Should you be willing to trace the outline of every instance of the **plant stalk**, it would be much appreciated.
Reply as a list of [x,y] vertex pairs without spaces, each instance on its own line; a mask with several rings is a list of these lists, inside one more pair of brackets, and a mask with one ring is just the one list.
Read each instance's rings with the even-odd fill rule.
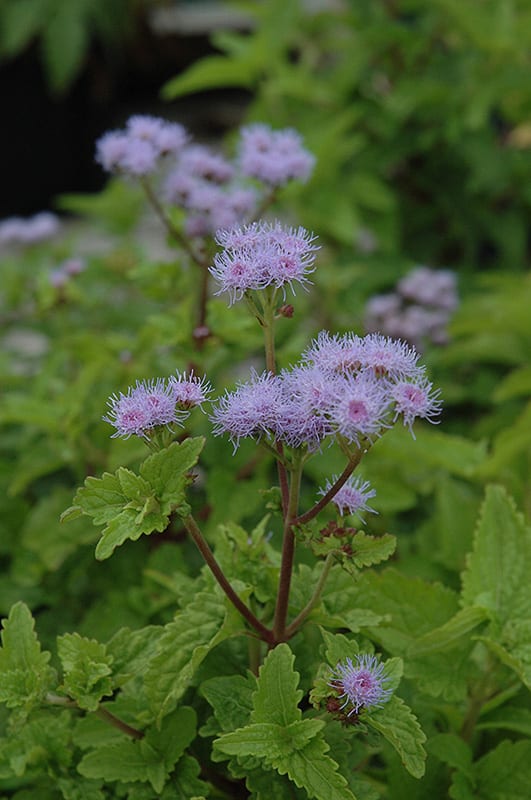
[[277,644],[286,640],[286,624],[293,567],[295,548],[294,522],[297,516],[302,470],[302,459],[298,459],[291,474],[288,503],[285,515],[283,544],[281,565],[273,628],[274,642]]
[[295,634],[317,604],[319,600],[330,571],[335,559],[333,553],[329,553],[326,558],[322,571],[311,598],[307,604],[286,629],[286,637],[289,639]]

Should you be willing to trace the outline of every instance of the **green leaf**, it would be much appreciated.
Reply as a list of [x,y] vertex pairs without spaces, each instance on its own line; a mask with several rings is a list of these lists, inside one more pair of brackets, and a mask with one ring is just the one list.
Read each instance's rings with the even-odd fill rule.
[[144,674],[150,661],[156,653],[162,631],[162,626],[147,626],[132,632],[129,628],[121,628],[107,643],[107,653],[112,657],[113,671],[113,682],[115,686],[120,686],[132,678]]
[[274,648],[268,655],[260,669],[258,679],[258,687],[253,696],[253,711],[250,719],[256,723],[272,723],[285,726],[300,719],[302,714],[297,705],[302,697],[302,691],[297,689],[300,676],[293,668],[295,658],[288,645],[284,643]]
[[426,738],[416,718],[408,707],[401,699],[394,695],[381,709],[371,713],[364,714],[363,721],[369,726],[381,733],[388,742],[392,745],[399,755],[404,766],[413,777],[420,778],[424,775],[425,769],[426,752],[423,747]]
[[235,731],[224,734],[214,741],[214,749],[227,755],[234,756],[253,756],[264,760],[268,763],[284,757],[289,758],[297,751],[303,749],[307,744],[324,727],[324,722],[317,720],[299,720],[286,726],[270,723],[254,723]]
[[197,668],[212,648],[238,631],[234,617],[225,613],[225,604],[222,598],[210,591],[199,592],[192,602],[178,613],[174,621],[165,626],[160,637],[156,655],[152,658],[145,673],[144,686],[151,709],[159,721],[171,711],[177,701],[186,690]]
[[481,717],[476,726],[476,730],[503,729],[523,734],[531,739],[531,710],[527,708],[514,707],[510,706],[503,706]]
[[54,682],[55,674],[53,669],[49,667],[50,653],[42,651],[34,629],[34,621],[30,611],[24,603],[18,602],[13,606],[7,619],[3,621],[2,644],[0,651],[0,702],[5,702],[9,708],[21,707],[26,710],[39,703]]
[[44,0],[17,0],[17,3],[3,3],[0,7],[0,51],[3,56],[14,56],[29,44],[31,40],[39,31],[43,24],[45,9]]
[[531,781],[531,740],[515,742],[504,741],[482,758],[474,765],[477,784],[477,796],[485,800],[528,800]]
[[465,743],[463,739],[455,734],[447,733],[435,734],[430,738],[427,744],[428,752],[454,769],[457,769],[469,778],[473,780],[472,760],[472,751],[468,744]]
[[225,57],[216,55],[203,58],[194,64],[183,73],[167,82],[162,88],[161,95],[163,99],[170,100],[188,94],[220,87],[238,87],[247,88],[252,86],[256,80],[248,62],[232,60]]
[[468,634],[489,617],[485,609],[472,606],[459,610],[455,616],[438,628],[425,634],[414,642],[410,647],[408,653],[413,657],[448,650],[460,644],[463,637]]
[[64,670],[64,679],[61,689],[77,702],[80,708],[90,711],[96,710],[102,697],[111,695],[113,691],[112,671],[111,667],[112,657],[107,654],[105,646],[95,640],[82,637],[75,633],[58,637],[58,654]]
[[96,548],[96,558],[103,560],[111,556],[115,549],[129,539],[135,541],[142,535],[165,530],[169,522],[170,515],[174,512],[188,513],[188,507],[185,502],[185,489],[189,481],[188,472],[195,464],[204,445],[204,437],[189,438],[182,443],[175,442],[165,449],[147,458],[140,467],[140,476],[121,466],[115,474],[106,473],[100,478],[89,477],[75,495],[73,507],[66,512],[68,520],[74,516],[78,508],[93,519],[95,525],[106,525]]
[[70,709],[58,712],[54,710],[35,709],[29,719],[22,725],[12,725],[8,736],[0,741],[0,775],[19,778],[29,772],[32,777],[38,772],[45,773],[51,770],[68,770],[72,761],[71,730],[73,719]]
[[346,779],[338,771],[338,764],[326,754],[330,747],[321,737],[317,736],[310,741],[303,749],[293,752],[287,757],[272,758],[271,763],[281,775],[287,774],[291,781],[306,791],[309,797],[318,800],[357,800],[348,787]]
[[48,79],[53,90],[59,92],[63,91],[69,86],[76,76],[84,60],[89,40],[89,32],[85,17],[85,3],[72,3],[67,0],[59,5],[56,5],[42,32],[42,49]]
[[516,511],[514,504],[502,487],[490,486],[487,490],[474,540],[474,548],[467,561],[467,567],[463,575],[462,601],[469,606],[475,605],[487,609],[493,622],[482,638],[489,647],[531,687],[531,600],[528,589],[528,577],[531,571],[531,529],[526,526],[522,517]]
[[[185,754],[180,759],[171,777],[171,787],[172,793],[168,796],[168,800],[190,800],[190,798],[198,800],[209,795],[209,785],[198,777],[201,771],[199,763],[191,756]],[[161,799],[164,800],[164,794]]]
[[78,766],[78,771],[86,777],[110,781],[132,782],[141,781],[149,781],[156,792],[161,793],[168,776],[186,748],[195,737],[196,729],[196,715],[194,710],[188,707],[182,707],[163,720],[160,730],[153,726],[147,730],[144,738],[136,741],[128,740],[106,744],[93,750],[85,755]]
[[394,552],[396,548],[396,537],[386,533],[378,537],[371,536],[361,532],[357,532],[352,539],[351,543],[353,550],[352,560],[357,567],[361,568],[378,564],[388,559]]
[[211,706],[222,731],[231,731],[244,726],[249,720],[253,707],[253,693],[256,688],[256,679],[252,676],[244,677],[239,675],[212,678],[201,683],[200,692],[206,699]]

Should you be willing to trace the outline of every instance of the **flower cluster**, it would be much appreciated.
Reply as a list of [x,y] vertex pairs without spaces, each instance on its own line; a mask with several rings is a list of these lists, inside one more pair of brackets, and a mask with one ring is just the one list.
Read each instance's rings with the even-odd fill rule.
[[[418,353],[403,342],[376,334],[361,337],[351,334],[333,336],[323,331],[304,353],[300,363],[278,375],[269,373],[253,374],[249,382],[240,384],[234,392],[227,392],[217,401],[211,417],[216,435],[228,434],[236,448],[243,437],[261,438],[265,436],[294,447],[306,446],[310,450],[317,450],[326,437],[341,437],[347,442],[359,447],[373,441],[401,417],[410,429],[417,416],[433,422],[440,412],[439,394],[425,376],[424,368],[418,364]],[[349,507],[344,490],[345,509]]]
[[107,132],[97,141],[96,159],[107,171],[137,178],[149,177],[158,170],[164,156],[172,159],[162,184],[162,197],[165,202],[183,209],[185,213],[184,232],[189,238],[201,238],[214,235],[217,230],[241,224],[253,218],[265,196],[267,201],[273,189],[295,179],[306,180],[312,171],[315,159],[303,146],[299,135],[291,129],[275,131],[264,125],[251,125],[241,129],[237,157],[230,161],[209,147],[190,142],[188,133],[181,125],[146,115],[135,115],[128,120],[125,129]]
[[242,128],[239,152],[239,165],[243,174],[257,179],[273,187],[282,186],[290,180],[295,179],[306,181],[312,172],[315,164],[315,157],[304,148],[300,135],[294,129],[286,129],[275,131],[265,124],[255,124]]
[[[346,514],[356,514],[360,516],[361,512],[377,513],[373,508],[368,505],[368,500],[376,496],[376,491],[370,487],[370,483],[359,478],[351,477],[336,493],[332,499],[333,502],[342,516]],[[331,482],[329,479],[324,488],[319,490],[319,494],[324,496],[338,480],[338,475],[333,475]]]
[[162,157],[178,153],[184,146],[188,138],[184,127],[177,123],[173,123],[147,115],[135,115],[129,119],[124,130],[111,131],[103,135],[96,144],[96,159],[106,171],[138,177],[149,175],[158,168]]
[[57,235],[60,227],[59,218],[54,214],[50,212],[41,212],[29,218],[11,217],[0,222],[0,245],[31,245],[46,241]]
[[356,656],[354,660],[347,658],[345,663],[339,662],[330,677],[329,686],[339,692],[339,699],[345,699],[341,709],[349,708],[347,716],[358,714],[360,710],[380,707],[386,703],[392,694],[392,690],[385,686],[387,682],[384,665],[374,656],[366,654],[361,654]]
[[76,276],[83,272],[86,268],[86,264],[85,259],[74,257],[65,260],[57,267],[50,272],[49,277],[50,284],[55,288],[60,289],[68,283],[72,277]]
[[109,398],[108,404],[111,411],[102,419],[114,426],[116,430],[112,437],[128,438],[132,435],[147,438],[153,429],[162,426],[171,427],[176,424],[180,426],[189,415],[191,409],[202,405],[206,400],[211,390],[207,380],[191,375],[178,372],[167,379],[160,378],[147,381],[138,381],[134,387],[130,387],[126,394],[120,393]]
[[447,343],[448,339],[447,326],[452,313],[458,305],[458,300],[455,274],[449,270],[435,270],[422,266],[414,269],[399,281],[394,292],[375,296],[368,302],[365,311],[365,327],[367,331],[379,331],[392,336],[400,336],[420,348],[425,343],[440,345]]
[[224,249],[214,257],[214,264],[209,270],[219,285],[218,294],[228,292],[231,302],[241,298],[246,291],[263,289],[268,286],[283,288],[288,285],[293,289],[293,282],[304,284],[308,282],[308,274],[312,272],[315,254],[319,247],[314,244],[315,237],[303,228],[285,228],[279,223],[268,223],[261,221],[241,227],[235,227],[218,231],[215,241]]

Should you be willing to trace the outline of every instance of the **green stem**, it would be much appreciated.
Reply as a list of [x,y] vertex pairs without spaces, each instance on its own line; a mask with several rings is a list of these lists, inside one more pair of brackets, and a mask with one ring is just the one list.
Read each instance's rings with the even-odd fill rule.
[[199,528],[192,515],[188,515],[183,521],[186,528],[207,564],[218,583],[230,601],[244,618],[257,632],[264,641],[272,643],[272,632],[261,623],[245,603],[238,596],[230,584],[218,563],[212,551],[203,536]]
[[294,635],[319,601],[322,592],[330,571],[335,559],[333,553],[329,553],[326,558],[322,571],[311,598],[307,604],[286,629],[286,637],[289,639]]
[[466,743],[470,744],[474,733],[477,722],[481,714],[484,704],[491,696],[491,682],[494,665],[491,660],[485,672],[470,697],[467,713],[462,725],[459,735]]
[[274,642],[276,644],[286,640],[286,624],[295,550],[294,522],[297,516],[302,470],[302,460],[299,459],[292,472],[287,506],[285,516],[282,555],[280,574],[273,628]]

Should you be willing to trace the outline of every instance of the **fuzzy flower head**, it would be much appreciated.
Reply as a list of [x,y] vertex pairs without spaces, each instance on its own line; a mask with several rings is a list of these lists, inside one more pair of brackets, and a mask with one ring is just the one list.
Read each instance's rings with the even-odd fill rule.
[[181,125],[147,115],[134,115],[128,120],[125,129],[107,132],[96,142],[96,159],[106,171],[128,175],[134,177],[144,177],[151,174],[158,168],[161,157],[178,153],[184,146],[187,140],[187,133]]
[[170,385],[173,392],[173,397],[178,408],[182,410],[188,410],[195,407],[200,407],[207,401],[208,397],[212,390],[210,384],[205,377],[201,378],[194,375],[193,371],[189,374],[176,372],[176,376],[171,376],[169,380]]
[[312,272],[315,253],[319,248],[314,243],[315,237],[303,228],[285,228],[278,223],[255,222],[240,228],[227,229],[218,231],[215,241],[225,249],[216,255],[210,271],[220,288],[216,294],[227,292],[231,299],[231,303],[238,299],[248,290],[259,290],[271,285],[283,289],[288,285],[293,289],[293,282],[304,284],[308,283],[308,274]]
[[358,714],[361,710],[381,707],[388,701],[392,694],[392,690],[386,687],[387,680],[384,671],[384,665],[374,656],[366,654],[356,655],[354,660],[347,658],[345,662],[338,662],[330,677],[329,685],[339,692],[339,698],[344,700],[342,708],[350,708],[346,715]]
[[280,383],[278,378],[270,373],[257,374],[253,372],[250,382],[241,384],[232,392],[228,392],[217,401],[210,418],[214,425],[213,431],[215,435],[228,434],[236,450],[241,438],[246,437],[260,438],[271,431],[275,427],[277,411],[282,400]]
[[338,432],[349,442],[359,444],[363,438],[371,440],[382,433],[388,426],[388,414],[392,400],[387,385],[367,370],[356,374],[347,376],[342,379],[341,384],[336,385],[336,398],[330,409],[330,415]]
[[413,434],[412,425],[417,417],[423,418],[433,423],[437,422],[436,418],[441,412],[440,390],[433,390],[432,385],[426,378],[415,382],[399,381],[391,387],[391,393],[395,402],[395,419],[402,415],[404,425],[408,427]]
[[239,153],[239,162],[242,173],[247,176],[255,178],[272,187],[279,187],[294,179],[306,181],[312,173],[315,162],[314,156],[304,148],[300,135],[294,129],[286,129],[275,131],[265,124],[255,124],[241,128],[241,139]]
[[[378,513],[373,508],[368,505],[368,501],[372,498],[376,496],[376,491],[370,488],[370,483],[367,481],[363,482],[361,478],[355,478],[351,477],[341,488],[332,499],[338,510],[341,515],[348,514],[355,514],[360,516],[360,512]],[[332,481],[328,480],[324,489],[320,489],[318,493],[324,496],[327,493],[337,480],[337,476],[333,476]]]
[[174,378],[168,380],[160,378],[146,381],[138,381],[134,387],[130,387],[125,394],[121,393],[111,396],[108,401],[110,412],[102,419],[115,427],[115,432],[111,438],[119,437],[128,438],[133,435],[148,439],[153,428],[164,427],[171,429],[175,424],[182,425],[182,421],[189,415],[188,409],[190,405],[185,409],[177,402]]

